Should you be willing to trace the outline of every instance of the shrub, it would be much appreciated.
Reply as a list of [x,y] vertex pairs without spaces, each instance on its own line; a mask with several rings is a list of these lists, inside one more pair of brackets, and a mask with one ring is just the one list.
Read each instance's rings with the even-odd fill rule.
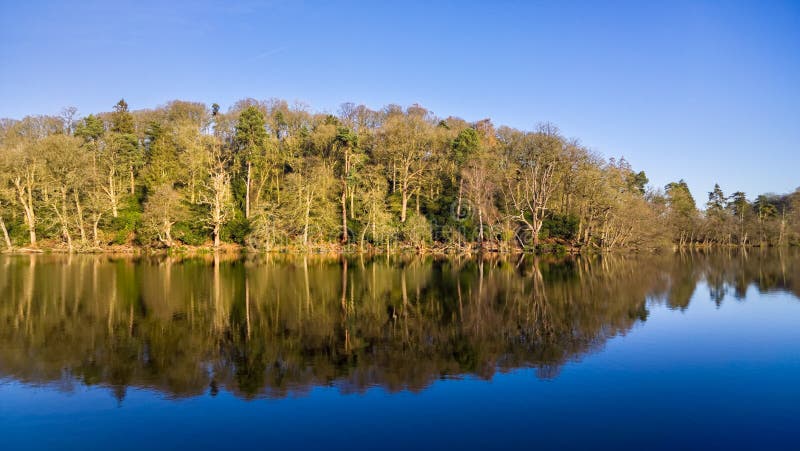
[[403,238],[409,243],[416,246],[421,246],[431,241],[431,227],[427,219],[423,215],[419,215],[414,213],[409,216],[402,228]]
[[240,244],[245,244],[245,240],[250,233],[251,229],[250,221],[246,218],[237,210],[235,217],[222,227],[220,238],[224,241]]
[[539,234],[540,238],[555,238],[565,240],[570,240],[574,238],[577,233],[579,221],[578,218],[572,215],[563,215],[556,213],[550,213],[544,220]]
[[118,217],[111,217],[110,224],[111,241],[114,244],[122,245],[131,243],[135,237],[135,233],[142,227],[142,213],[139,209],[139,205],[135,202],[129,202],[124,204],[118,211]]

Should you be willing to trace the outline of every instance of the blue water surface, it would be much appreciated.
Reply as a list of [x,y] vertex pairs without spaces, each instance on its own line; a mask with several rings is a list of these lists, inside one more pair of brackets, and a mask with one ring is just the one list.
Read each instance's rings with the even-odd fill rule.
[[154,388],[129,386],[122,400],[103,384],[88,385],[67,376],[62,381],[22,381],[7,373],[0,383],[0,432],[4,449],[210,449],[233,448],[286,449],[579,449],[800,449],[797,419],[800,414],[800,301],[790,290],[760,290],[753,284],[737,297],[728,296],[718,305],[706,280],[700,278],[686,308],[675,308],[654,298],[647,301],[648,319],[614,336],[587,353],[573,356],[556,370],[543,375],[540,367],[505,368],[488,377],[471,374],[444,375],[423,389],[391,390],[378,384],[350,391],[335,381],[293,391],[284,397],[243,397],[225,389],[181,398]]

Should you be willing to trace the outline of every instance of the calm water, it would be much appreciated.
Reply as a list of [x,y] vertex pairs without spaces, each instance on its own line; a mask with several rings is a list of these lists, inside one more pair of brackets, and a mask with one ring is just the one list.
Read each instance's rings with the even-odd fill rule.
[[800,253],[787,251],[577,259],[565,262],[490,259],[350,259],[249,257],[241,259],[116,258],[105,256],[0,256],[0,435],[3,449],[213,449],[244,446],[261,449],[381,449],[594,448],[685,449],[689,448],[800,449]]

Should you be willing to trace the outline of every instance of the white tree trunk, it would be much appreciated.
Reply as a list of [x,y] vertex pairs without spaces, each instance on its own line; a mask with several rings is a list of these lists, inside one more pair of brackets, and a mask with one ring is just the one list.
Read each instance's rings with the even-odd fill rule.
[[2,230],[3,236],[7,249],[10,250],[13,248],[5,223],[2,217],[0,215],[0,229]]

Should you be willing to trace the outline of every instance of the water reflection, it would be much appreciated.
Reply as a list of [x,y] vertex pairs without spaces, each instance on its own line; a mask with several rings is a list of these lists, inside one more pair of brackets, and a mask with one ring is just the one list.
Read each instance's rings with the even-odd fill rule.
[[608,256],[555,262],[518,259],[348,258],[250,256],[242,258],[194,257],[24,256],[0,256],[0,376],[31,384],[50,384],[69,391],[75,384],[108,386],[121,401],[129,386],[151,388],[171,397],[185,397],[227,390],[241,397],[281,397],[320,385],[335,385],[345,392],[358,392],[374,385],[390,390],[421,390],[439,378],[469,374],[488,379],[496,372],[522,367],[535,367],[540,378],[555,378],[563,364],[602,347],[610,337],[628,332],[636,323],[647,321],[649,306],[662,303],[673,309],[686,309],[700,281],[705,281],[718,305],[730,298],[741,300],[752,284],[761,291],[789,291],[800,297],[800,255],[796,250],[628,257]]

